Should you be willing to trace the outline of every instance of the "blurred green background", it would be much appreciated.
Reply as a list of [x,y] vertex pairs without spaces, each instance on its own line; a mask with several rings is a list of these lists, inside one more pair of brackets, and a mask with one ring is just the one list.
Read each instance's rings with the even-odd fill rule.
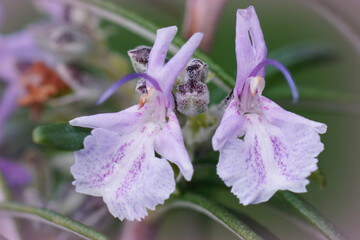
[[[291,44],[313,42],[332,47],[338,55],[334,60],[308,67],[292,74],[298,86],[331,91],[338,94],[359,96],[358,92],[360,88],[360,58],[359,50],[350,44],[345,35],[330,22],[324,19],[311,5],[320,3],[309,1],[307,7],[303,2],[291,0],[263,0],[253,1],[229,0],[222,15],[212,50],[210,54],[214,60],[231,73],[236,74],[235,45],[235,14],[237,8],[245,8],[251,4],[255,6],[258,15],[262,26],[269,53]],[[325,145],[325,151],[319,155],[319,165],[326,177],[327,185],[323,190],[313,183],[308,186],[308,193],[301,195],[306,199],[333,222],[352,239],[359,239],[360,233],[360,210],[359,206],[360,198],[360,157],[360,130],[359,126],[360,106],[360,101],[345,102],[302,99],[301,90],[299,104],[292,106],[290,97],[275,100],[285,108],[314,120],[326,123],[329,131],[321,137]],[[161,228],[159,239],[236,239],[226,229],[204,216],[188,210],[174,210],[164,221]],[[245,208],[239,205],[236,198],[228,193],[224,193],[215,197],[223,200],[230,207],[245,212],[263,225],[281,239],[322,239],[313,237],[311,230],[304,228],[294,220],[290,219],[277,211],[262,204],[249,206]],[[112,0],[137,13],[161,26],[177,25],[181,29],[186,1],[174,0]],[[20,29],[30,22],[36,20],[40,17],[32,7],[29,0],[2,0],[6,10],[6,21],[1,31],[6,33]],[[336,13],[343,17],[345,23],[355,29],[356,34],[360,35],[360,19],[358,13],[360,6],[356,1],[343,2],[348,4],[337,5]],[[119,29],[110,43],[123,53],[136,46],[148,43],[125,30]],[[279,76],[273,81],[267,78],[267,87],[271,88],[272,84],[286,86],[286,81]],[[332,6],[337,3],[328,1],[322,4]]]

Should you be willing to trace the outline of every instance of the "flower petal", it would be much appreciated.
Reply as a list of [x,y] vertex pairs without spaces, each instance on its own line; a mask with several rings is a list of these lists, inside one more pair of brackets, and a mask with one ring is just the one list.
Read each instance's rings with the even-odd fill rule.
[[163,204],[166,199],[175,191],[175,184],[174,173],[169,163],[164,159],[155,158],[153,149],[148,149],[144,145],[142,151],[135,160],[130,171],[125,177],[124,181],[117,184],[117,186],[105,193],[104,200],[113,216],[117,217],[121,220],[125,219],[129,220],[133,220],[135,219],[139,221],[147,215],[147,209],[154,210],[158,204]]
[[124,152],[126,151],[130,144],[129,142],[122,142],[119,135],[114,132],[104,129],[99,128],[92,131],[91,135],[87,136],[84,141],[84,149],[75,152],[76,162],[71,168],[71,172],[76,180],[72,183],[76,186],[76,191],[96,196],[101,196],[105,188],[109,182],[116,166],[114,165],[124,158]]
[[278,105],[274,102],[267,98],[262,96],[262,97],[258,99],[259,105],[261,103],[264,114],[271,123],[277,126],[281,127],[284,123],[303,124],[314,129],[316,132],[322,134],[326,132],[327,128],[325,124],[313,121],[293,113],[285,110]]
[[168,115],[169,120],[167,124],[165,125],[157,136],[155,142],[155,151],[163,157],[177,165],[185,179],[189,181],[192,177],[194,171],[189,156],[185,147],[180,126],[178,121],[174,112],[170,111],[169,110]]
[[[245,82],[254,68],[261,62],[265,60],[267,53],[267,49],[260,24],[257,15],[253,6],[251,6],[246,9],[240,9],[237,11],[236,32],[236,38],[235,42],[236,46],[237,72],[236,89],[238,95],[242,89]],[[261,70],[259,74],[263,79],[265,76],[265,70]]]
[[119,134],[123,134],[131,132],[135,130],[135,129],[142,119],[142,117],[144,114],[145,107],[139,110],[138,109],[138,105],[133,106],[119,112],[115,113],[111,113],[95,114],[97,115],[79,117],[74,119],[69,122],[71,125],[76,126],[90,128],[101,128],[109,130],[118,132]]
[[233,139],[244,134],[244,120],[239,110],[239,104],[237,98],[233,98],[225,111],[220,124],[217,129],[212,139],[213,150],[217,151],[224,146],[223,145],[228,141],[228,140]]
[[306,192],[305,186],[310,182],[306,179],[317,167],[317,156],[323,149],[323,145],[317,132],[311,126],[300,124],[290,122],[280,128],[267,121],[265,117],[255,114],[247,114],[245,117],[245,126],[246,132],[244,140],[238,139],[229,140],[220,151],[220,157],[217,169],[218,174],[225,182],[227,186],[232,186],[232,192],[239,197],[241,203],[245,205],[258,203],[266,201],[278,190],[288,190],[296,192]]
[[195,33],[181,48],[176,54],[176,55],[172,57],[162,70],[161,73],[162,77],[162,81],[167,81],[161,84],[165,85],[163,90],[165,94],[166,94],[171,91],[175,81],[177,77],[180,73],[185,67],[198,47],[203,37],[203,33]]
[[153,46],[150,52],[148,64],[148,69],[147,73],[150,75],[153,75],[163,67],[168,49],[170,46],[172,41],[175,36],[177,31],[177,27],[176,26],[172,26],[170,27],[163,28],[157,30],[156,38]]
[[74,184],[78,192],[84,193],[97,196],[103,196],[104,200],[112,214],[120,219],[139,220],[147,215],[146,208],[154,210],[156,205],[164,202],[175,189],[174,175],[170,164],[164,159],[159,159],[155,157],[154,150],[154,140],[156,133],[160,130],[158,125],[153,123],[148,123],[141,127],[131,133],[120,136],[115,132],[103,129],[96,129],[92,131],[92,135],[86,138],[84,144],[84,149],[76,152],[77,161],[71,170],[75,178]]

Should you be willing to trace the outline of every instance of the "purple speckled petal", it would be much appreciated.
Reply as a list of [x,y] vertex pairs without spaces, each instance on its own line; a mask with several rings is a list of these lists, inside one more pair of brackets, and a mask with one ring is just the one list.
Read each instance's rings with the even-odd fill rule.
[[192,177],[194,171],[189,156],[185,147],[180,126],[178,121],[174,112],[170,111],[168,113],[168,123],[162,128],[161,132],[157,135],[155,143],[155,151],[168,160],[172,162],[178,166],[182,174],[186,180],[190,181]]
[[[235,89],[236,90],[236,94],[240,94],[241,91],[245,82],[253,70],[258,64],[266,59],[267,51],[266,45],[261,28],[257,15],[253,6],[251,6],[246,9],[240,9],[237,11],[236,34],[236,38],[235,42],[236,48],[237,70],[237,77]],[[260,77],[265,77],[265,70],[259,72]]]
[[240,112],[239,107],[239,103],[237,98],[234,98],[230,103],[225,111],[220,124],[217,129],[212,139],[213,150],[217,151],[224,146],[224,144],[229,140],[243,135],[244,133],[244,120]]
[[166,55],[169,47],[170,47],[171,43],[177,32],[177,28],[176,26],[173,26],[164,28],[157,30],[156,38],[153,46],[150,53],[149,57],[148,68],[147,73],[152,76],[156,76],[157,74],[156,72],[161,70],[165,62]]
[[18,99],[24,89],[20,88],[17,84],[10,84],[6,89],[4,93],[3,94],[0,104],[0,143],[2,140],[5,124],[8,119],[13,112],[17,109],[18,105]]
[[139,154],[133,163],[132,167],[125,177],[125,180],[104,194],[104,200],[113,216],[117,217],[121,220],[125,219],[130,220],[138,220],[138,221],[147,216],[147,209],[151,210],[155,210],[156,206],[163,203],[175,190],[175,184],[174,173],[170,164],[164,159],[155,158],[153,150],[146,147],[148,146],[141,146],[142,151],[140,156]]
[[307,125],[299,124],[290,122],[280,128],[272,124],[263,116],[255,114],[247,114],[245,117],[245,126],[246,132],[244,140],[238,139],[229,140],[220,151],[220,158],[217,168],[217,172],[227,185],[232,187],[232,191],[240,200],[243,205],[254,204],[267,201],[277,190],[289,190],[295,192],[306,192],[305,186],[310,182],[306,179],[317,167],[317,156],[323,149],[323,145],[320,141],[320,137],[315,129]]
[[76,164],[70,169],[75,178],[74,184],[78,192],[98,196],[103,196],[104,200],[112,214],[120,219],[135,220],[139,220],[147,215],[147,209],[155,210],[156,205],[163,203],[175,189],[174,173],[169,163],[164,159],[159,159],[155,157],[154,150],[154,139],[160,128],[157,124],[151,123],[147,123],[131,133],[120,136],[115,132],[103,129],[96,129],[92,131],[92,135],[86,138],[84,144],[84,149],[76,152]]
[[262,107],[264,114],[271,123],[279,127],[287,123],[300,124],[302,124],[312,128],[318,133],[322,134],[326,132],[327,128],[325,124],[314,121],[308,119],[293,113],[285,110],[278,105],[274,102],[267,98],[263,96],[262,97],[258,99],[259,103]]
[[143,118],[144,112],[147,109],[144,107],[138,110],[138,105],[133,106],[119,112],[114,113],[110,113],[96,114],[97,115],[79,117],[74,119],[69,122],[71,125],[76,126],[90,128],[103,128],[108,130],[115,131],[119,134],[123,134],[128,133],[134,131]]
[[76,191],[96,196],[102,196],[105,188],[109,183],[109,181],[114,174],[114,172],[116,165],[124,156],[128,149],[129,145],[133,144],[133,140],[129,138],[129,141],[122,141],[119,135],[115,132],[104,129],[98,128],[93,130],[91,135],[87,136],[84,141],[84,149],[75,152],[76,162],[71,168],[71,171],[75,179],[73,183],[76,187]]

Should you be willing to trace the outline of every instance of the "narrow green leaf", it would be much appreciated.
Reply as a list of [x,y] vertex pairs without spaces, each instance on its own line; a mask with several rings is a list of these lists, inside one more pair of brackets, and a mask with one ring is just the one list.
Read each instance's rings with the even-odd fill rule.
[[4,211],[15,214],[16,216],[34,219],[34,217],[52,224],[61,229],[64,229],[76,234],[86,239],[101,240],[108,240],[108,238],[104,235],[85,225],[81,223],[61,215],[55,212],[45,209],[20,204],[11,202],[0,202],[0,211]]
[[318,212],[317,210],[304,200],[298,196],[290,192],[286,191],[281,191],[277,194],[284,200],[293,208],[309,221],[313,225],[323,233],[328,239],[335,240],[341,240],[346,238],[334,225]]
[[87,128],[76,127],[72,126],[67,123],[59,123],[53,124],[42,125],[35,128],[33,132],[33,138],[34,142],[45,145],[52,148],[60,150],[75,151],[83,148],[83,144],[84,138],[90,134],[91,129]]
[[256,239],[263,239],[257,234],[247,225],[241,221],[234,215],[225,208],[221,206],[217,203],[210,200],[199,195],[188,193],[181,195],[174,195],[166,202],[174,207],[183,207],[192,209],[204,214],[212,218],[224,226],[238,237],[241,239],[251,240]]

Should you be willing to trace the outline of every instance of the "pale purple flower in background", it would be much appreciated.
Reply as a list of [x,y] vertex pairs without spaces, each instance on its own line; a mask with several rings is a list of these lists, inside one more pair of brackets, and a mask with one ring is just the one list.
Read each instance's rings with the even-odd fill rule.
[[[147,215],[147,209],[154,210],[157,205],[163,203],[175,189],[174,173],[169,161],[177,165],[186,180],[190,180],[193,173],[193,168],[183,141],[181,129],[174,111],[174,101],[172,93],[172,89],[176,78],[186,65],[202,39],[202,33],[195,33],[171,60],[165,64],[166,53],[177,31],[176,26],[158,29],[154,45],[150,53],[148,67],[146,73],[136,73],[123,78],[112,88],[104,94],[100,101],[106,99],[118,86],[135,77],[141,77],[147,80],[148,94],[143,94],[139,104],[116,113],[108,113],[91,116],[80,117],[70,121],[71,125],[83,127],[94,128],[90,136],[86,137],[84,141],[84,149],[76,152],[76,163],[72,166],[71,171],[75,179],[73,183],[76,187],[76,191],[95,196],[102,196],[112,215],[122,220],[140,220]],[[155,157],[155,152],[159,154],[162,158]]]
[[245,10],[239,9],[237,13],[236,37],[237,75],[236,85],[233,92],[234,96],[226,109],[221,122],[212,139],[213,148],[220,151],[219,162],[217,166],[217,173],[224,181],[226,185],[232,187],[231,192],[237,196],[243,205],[254,204],[266,201],[271,198],[277,190],[288,190],[299,193],[307,191],[305,187],[309,182],[306,178],[317,169],[317,156],[324,148],[319,135],[326,132],[327,125],[312,121],[283,109],[273,102],[261,95],[265,85],[265,67],[268,63],[278,68],[288,80],[296,102],[298,96],[296,87],[289,73],[283,65],[273,60],[266,59],[267,50],[260,24],[253,6],[251,6]]
[[85,10],[81,8],[76,7],[70,4],[63,3],[58,1],[48,0],[33,0],[35,7],[39,10],[47,14],[54,22],[58,22],[69,23],[84,26],[96,26],[100,23],[100,19],[96,15],[92,14]]
[[11,189],[15,189],[23,187],[27,185],[31,182],[32,178],[30,171],[25,165],[8,160],[0,157],[0,171],[4,177],[5,181],[10,188]]
[[[36,40],[31,32],[26,30],[22,31],[17,33],[4,36],[0,36],[0,57],[1,61],[0,68],[0,80],[5,82],[6,86],[0,104],[0,141],[3,134],[5,123],[11,114],[16,110],[19,105],[18,103],[20,96],[24,94],[25,90],[20,82],[21,78],[26,72],[33,62],[41,61],[50,67],[55,66],[57,61],[56,57],[39,47]],[[36,78],[32,79],[36,82]]]
[[[0,81],[5,82],[5,87],[0,104],[0,143],[4,132],[4,125],[13,112],[20,106],[32,106],[33,113],[37,114],[35,109],[47,99],[68,88],[73,89],[73,94],[62,97],[51,103],[58,106],[82,99],[93,100],[99,95],[99,89],[102,89],[99,79],[86,73],[70,64],[76,60],[79,60],[90,52],[91,41],[87,35],[81,31],[81,28],[66,21],[67,17],[68,8],[62,4],[46,1],[39,1],[39,3],[52,19],[52,22],[41,22],[27,26],[25,29],[12,34],[0,35],[0,57],[1,61],[0,70]],[[30,86],[37,89],[31,93],[26,89]]]

